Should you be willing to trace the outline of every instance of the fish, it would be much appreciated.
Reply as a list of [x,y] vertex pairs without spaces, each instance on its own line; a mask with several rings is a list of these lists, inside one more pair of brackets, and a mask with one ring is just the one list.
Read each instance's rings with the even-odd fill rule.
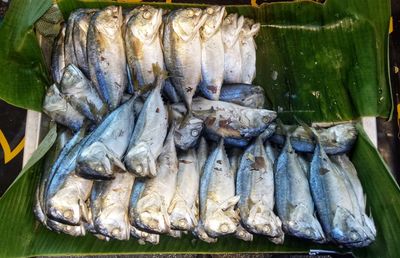
[[[262,133],[267,127],[277,116],[276,112],[265,109],[254,109],[241,106],[231,103],[220,101],[214,101],[199,97],[193,98],[192,112],[194,116],[204,121],[205,131],[207,138],[214,141],[218,141],[219,137],[223,137],[226,144],[241,147],[246,146],[252,137],[255,137]],[[173,110],[185,110],[184,106],[180,103],[171,105]]]
[[221,29],[222,31],[222,37],[224,48],[224,83],[241,83],[242,75],[242,61],[240,49],[240,41],[239,39],[240,33],[244,24],[244,17],[242,16],[238,17],[238,13],[232,13],[228,15],[223,21]]
[[280,154],[274,167],[275,183],[275,196],[277,213],[282,222],[283,228],[286,233],[301,238],[311,240],[318,243],[322,243],[326,241],[324,233],[316,215],[308,181],[308,169],[302,165],[301,157],[296,153],[291,144],[290,138],[288,134],[285,145]]
[[165,81],[164,86],[162,92],[163,96],[171,103],[177,103],[182,101],[181,97],[180,97],[175,88],[172,84],[169,78],[168,77]]
[[263,109],[265,102],[265,94],[264,90],[261,86],[249,84],[239,83],[235,83],[231,84],[223,84],[221,89],[220,96],[219,100],[234,103],[243,106],[251,108]]
[[97,128],[88,135],[88,139],[85,145],[80,152],[77,159],[77,174],[82,177],[89,179],[107,180],[114,179],[116,171],[125,173],[126,169],[122,161],[123,156],[128,148],[129,141],[131,137],[135,123],[134,106],[135,99],[133,96],[129,101],[125,103],[108,115]]
[[65,95],[61,93],[57,85],[58,84],[53,84],[47,89],[43,104],[43,112],[49,116],[50,118],[58,123],[63,125],[69,128],[73,131],[77,131],[84,125],[85,118],[82,114],[72,107],[72,105],[67,102]]
[[95,123],[99,123],[108,112],[107,106],[102,100],[99,96],[97,91],[77,66],[70,64],[65,68],[60,84],[61,92],[65,95],[66,99],[70,105],[86,117]]
[[132,173],[139,177],[153,177],[157,174],[156,167],[156,161],[162,150],[164,140],[167,134],[168,126],[168,114],[161,96],[161,90],[163,82],[163,78],[159,75],[156,81],[155,88],[147,98],[136,121],[136,125],[129,143],[128,150],[125,156],[124,161],[126,168]]
[[222,39],[221,25],[223,20],[226,15],[225,6],[211,6],[206,8],[207,18],[200,30],[201,44],[201,69],[202,79],[199,88],[203,95],[207,98],[213,100],[219,100],[220,92],[224,77],[224,47]]
[[165,64],[170,76],[171,81],[178,93],[184,101],[187,109],[191,110],[192,99],[201,80],[201,44],[200,33],[199,31],[207,19],[207,14],[198,8],[186,8],[172,11],[167,17],[164,25],[163,42],[164,58]]
[[104,181],[96,181],[94,184],[90,202],[94,225],[97,232],[111,239],[126,240],[130,240],[130,224],[128,216],[128,212],[132,188],[135,180],[135,176],[129,173],[116,173],[114,180]]
[[200,176],[203,172],[204,168],[204,166],[208,157],[209,153],[208,145],[204,137],[200,137],[199,143],[197,148],[196,151],[197,160],[198,166],[200,172]]
[[55,83],[60,83],[63,72],[63,70],[65,66],[65,60],[64,43],[66,27],[65,23],[64,22],[61,26],[60,32],[54,41],[51,56],[51,70],[52,78]]
[[348,182],[350,182],[351,187],[354,191],[358,202],[358,206],[362,214],[362,217],[364,228],[371,242],[376,238],[377,231],[372,216],[368,216],[366,213],[366,197],[364,193],[363,188],[357,174],[357,171],[353,164],[349,158],[346,154],[342,154],[338,155],[331,155],[330,158],[331,160],[345,176]]
[[235,233],[235,237],[244,241],[253,241],[253,234],[249,232],[240,224],[239,225]]
[[78,67],[83,73],[87,78],[90,77],[89,66],[88,68],[87,45],[87,37],[90,20],[94,14],[98,10],[94,9],[86,9],[85,11],[77,14],[74,20],[72,31],[72,37],[73,47],[75,55],[76,63],[71,63]]
[[276,131],[277,125],[277,124],[273,122],[274,123],[270,123],[267,127],[260,135],[261,138],[263,142],[264,142],[270,138],[272,137],[272,134],[273,136]]
[[190,113],[185,116],[179,119],[177,117],[175,121],[179,124],[175,128],[175,133],[174,131],[175,136],[174,138],[176,147],[182,150],[187,150],[194,147],[197,143],[203,129],[204,125],[203,120],[196,117]]
[[[270,141],[266,140],[264,144],[265,151],[269,159],[275,164],[275,162],[278,156],[278,150],[274,147],[272,146]],[[309,170],[308,168],[307,171]]]
[[52,228],[50,229],[58,233],[62,233],[70,235],[75,237],[80,236],[85,236],[86,234],[86,230],[84,225],[73,226],[71,225],[61,223],[54,220],[50,220],[50,218],[47,222],[48,227]]
[[193,148],[183,152],[178,155],[179,167],[177,174],[177,179],[174,196],[168,209],[170,216],[171,227],[176,230],[191,231],[197,226],[199,213],[198,210],[198,200],[200,173],[197,162],[196,152]]
[[78,61],[76,55],[74,46],[74,42],[73,29],[74,29],[76,20],[79,15],[86,12],[86,9],[77,9],[76,11],[72,12],[68,18],[68,20],[66,26],[64,45],[64,52],[65,64],[66,66],[70,64],[78,65]]
[[155,83],[156,76],[153,72],[153,65],[157,65],[164,70],[164,60],[161,43],[160,33],[160,29],[162,22],[163,9],[158,9],[148,5],[144,5],[134,9],[129,13],[130,17],[127,23],[124,36],[127,61],[130,73],[138,83],[138,93],[144,87],[151,85]]
[[313,134],[317,141],[310,167],[310,173],[309,182],[311,191],[318,215],[323,229],[328,240],[347,247],[363,247],[368,245],[375,240],[369,229],[365,227],[362,213],[358,203],[357,196],[351,184],[344,173],[332,162],[325,152],[317,133],[315,129],[311,128]]
[[264,235],[272,242],[276,244],[283,244],[284,238],[284,233],[282,229],[282,223],[278,216],[276,216],[273,209],[275,201],[274,196],[274,179],[273,164],[266,154],[261,137],[257,137],[254,143],[247,147],[241,159],[237,174],[236,183],[236,193],[240,198],[238,204],[238,208],[240,213],[242,225],[251,233]]
[[242,63],[242,67],[241,82],[244,83],[251,84],[256,76],[256,44],[254,38],[259,31],[261,27],[260,23],[255,23],[254,20],[248,18],[244,18],[244,21],[242,29],[239,35],[240,46],[240,50]]
[[235,194],[235,181],[234,174],[230,167],[229,161],[224,146],[222,138],[218,145],[209,156],[206,162],[200,182],[200,219],[206,233],[210,237],[214,238],[225,235],[232,234],[235,232],[239,223],[239,215],[235,207],[240,197]]
[[42,175],[39,183],[36,189],[34,205],[33,209],[36,219],[41,222],[44,226],[48,227],[47,224],[47,216],[44,210],[45,208],[45,202],[44,200],[45,190],[49,181],[50,175],[51,170],[53,165],[57,160],[62,150],[69,140],[71,140],[72,136],[69,130],[62,129],[57,132],[57,137],[54,144],[46,155],[44,163],[44,167]]
[[169,233],[171,229],[170,218],[169,219],[168,209],[173,198],[176,186],[178,169],[178,160],[174,141],[173,126],[172,126],[164,143],[162,151],[157,161],[157,170],[158,172],[156,176],[147,180],[134,209],[133,217],[135,221],[135,225],[141,229],[154,233]]
[[[322,147],[323,147],[326,153],[332,155],[345,153],[350,151],[354,145],[358,135],[356,127],[353,123],[343,123],[345,124],[340,124],[327,128],[316,129],[319,135]],[[315,148],[315,143],[310,134],[300,125],[292,134],[291,140],[293,147],[296,151],[303,152],[307,152],[312,153]]]
[[159,243],[159,234],[150,233],[142,230],[135,226],[135,211],[139,198],[141,195],[143,191],[145,184],[144,180],[140,180],[139,178],[135,180],[131,194],[129,208],[129,216],[131,228],[131,236],[137,238],[139,242],[139,244],[144,244],[147,242],[155,245]]
[[45,210],[47,217],[62,223],[76,226],[81,224],[81,220],[87,221],[87,207],[85,203],[91,190],[92,184],[90,180],[83,179],[76,177],[75,172],[77,155],[84,144],[86,140],[85,133],[85,127],[73,136],[71,140],[66,144],[50,171],[47,185],[45,187],[44,197],[43,198],[45,202]]
[[87,45],[88,65],[90,74],[90,78],[100,94],[102,98],[107,104],[110,111],[118,107],[127,84],[126,61],[123,37],[122,34],[122,11],[121,7],[109,6],[95,13],[90,21],[87,38]]

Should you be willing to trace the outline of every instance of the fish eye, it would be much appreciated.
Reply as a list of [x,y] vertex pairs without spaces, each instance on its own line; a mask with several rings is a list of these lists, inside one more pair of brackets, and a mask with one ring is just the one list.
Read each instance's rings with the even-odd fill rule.
[[225,19],[225,21],[227,24],[231,24],[232,22],[231,17],[230,19],[229,17]]
[[119,235],[121,231],[119,228],[114,228],[111,233],[111,235],[115,237]]
[[219,228],[222,233],[227,233],[229,229],[228,225],[224,223],[225,224],[222,224]]
[[270,117],[268,116],[264,116],[262,119],[263,122],[265,123],[269,123],[270,121]]
[[209,15],[212,15],[214,13],[214,9],[212,8],[207,8],[207,10],[206,10]]
[[151,13],[149,11],[145,11],[143,14],[143,18],[145,19],[149,19],[151,17]]
[[193,17],[194,15],[194,11],[192,10],[188,10],[188,14],[187,12],[188,17]]
[[197,137],[199,134],[198,130],[195,129],[191,131],[191,135],[194,137]]
[[141,173],[143,169],[141,165],[137,165],[135,169],[135,170],[137,173]]
[[350,236],[351,240],[356,241],[358,238],[359,240],[359,234],[358,233],[353,231],[353,232],[350,233]]

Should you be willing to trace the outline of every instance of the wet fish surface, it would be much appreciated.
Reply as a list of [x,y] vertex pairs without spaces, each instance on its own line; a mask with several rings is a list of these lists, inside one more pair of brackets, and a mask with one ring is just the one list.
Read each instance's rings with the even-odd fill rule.
[[60,83],[62,75],[63,75],[63,70],[65,66],[65,58],[64,45],[66,26],[67,25],[63,24],[59,33],[54,42],[52,50],[51,59],[51,70],[53,81],[56,83]]
[[255,23],[254,20],[245,17],[243,26],[239,36],[240,44],[240,50],[242,63],[242,67],[241,82],[244,83],[251,84],[256,76],[256,44],[254,38],[259,31],[261,27],[260,23]]
[[220,100],[237,104],[243,106],[251,108],[256,108],[260,109],[264,107],[265,101],[265,94],[263,88],[260,86],[250,84],[238,83],[233,84],[224,84],[221,89]]

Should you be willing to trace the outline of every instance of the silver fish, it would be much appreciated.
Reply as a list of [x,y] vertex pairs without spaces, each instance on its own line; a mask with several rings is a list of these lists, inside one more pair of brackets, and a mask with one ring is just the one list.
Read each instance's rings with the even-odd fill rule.
[[144,245],[145,243],[149,243],[155,245],[159,244],[160,236],[159,234],[155,234],[146,232],[139,229],[138,228],[131,225],[131,236],[137,238],[139,244]]
[[222,39],[221,27],[222,21],[226,14],[225,7],[223,6],[211,6],[206,8],[207,18],[200,30],[201,42],[201,56],[202,54],[201,62],[202,80],[199,87],[204,96],[213,100],[218,100],[219,98],[221,88],[224,77],[224,47]]
[[198,196],[199,190],[200,172],[198,167],[196,153],[194,149],[190,149],[184,152],[183,152],[178,155],[179,165],[179,169],[177,175],[177,181],[174,196],[168,209],[168,213],[170,214],[170,219],[172,228],[186,231],[193,230],[197,226],[198,220]]
[[239,196],[235,194],[235,180],[233,171],[231,171],[229,161],[225,151],[222,138],[216,149],[211,153],[206,162],[200,183],[200,217],[206,233],[211,237],[216,237],[231,234],[235,232],[239,223],[239,215],[235,207],[239,200]]
[[320,224],[315,214],[314,205],[311,194],[307,176],[308,172],[302,165],[302,162],[297,154],[292,147],[289,136],[288,136],[284,147],[277,161],[274,172],[275,172],[275,195],[277,212],[282,222],[284,231],[289,234],[300,238],[309,239],[315,242],[325,242],[325,236]]
[[67,234],[73,236],[85,236],[86,234],[85,226],[84,225],[80,225],[76,226],[65,224],[52,220],[48,219],[47,224],[50,228],[58,233],[62,233]]
[[244,17],[240,16],[238,19],[238,14],[234,13],[230,13],[223,21],[222,26],[222,38],[224,45],[224,83],[240,83],[242,78],[242,62],[240,50],[240,43],[239,36],[243,26],[244,22]]
[[162,152],[158,158],[157,168],[158,172],[156,176],[147,180],[143,190],[137,202],[134,212],[135,223],[139,228],[147,230],[154,233],[167,233],[171,230],[168,209],[173,197],[176,184],[178,169],[178,163],[174,140],[173,128],[172,126],[163,147]]
[[200,172],[200,176],[203,172],[204,168],[204,166],[209,155],[208,145],[204,137],[201,137],[198,145],[196,154],[198,163],[198,167]]
[[97,232],[109,238],[121,240],[129,240],[130,236],[130,224],[128,216],[128,211],[131,193],[135,178],[131,173],[115,173],[115,180],[105,181],[99,181],[95,182],[92,192],[91,203],[94,226]]
[[84,122],[85,118],[82,114],[72,107],[72,105],[68,103],[65,97],[59,90],[57,85],[53,84],[48,88],[44,99],[43,106],[43,112],[45,113],[54,120],[58,123],[66,126],[74,131],[78,131],[82,126]]
[[175,120],[179,124],[175,128],[175,135],[174,140],[175,138],[175,144],[179,149],[183,150],[187,150],[190,148],[194,147],[197,143],[203,129],[204,124],[202,120],[196,117],[189,113],[184,117],[180,119]]
[[246,149],[241,159],[236,181],[236,190],[240,198],[238,205],[243,226],[252,233],[266,235],[270,241],[276,244],[282,244],[284,240],[284,234],[282,230],[282,222],[274,213],[274,177],[272,161],[267,156],[261,139],[259,136],[255,142]]
[[99,96],[98,93],[91,83],[80,70],[79,68],[72,64],[70,64],[65,68],[63,76],[60,83],[61,91],[66,97],[67,101],[77,110],[84,115],[89,119],[97,123],[99,123],[103,118],[108,111],[106,106]]
[[53,81],[56,83],[60,83],[63,72],[63,70],[65,66],[64,42],[65,36],[66,26],[67,25],[63,24],[59,33],[57,37],[54,42],[52,50],[51,59],[51,70]]
[[233,103],[247,107],[252,108],[256,108],[260,109],[264,107],[265,101],[265,94],[263,88],[260,86],[249,84],[237,83],[232,84],[224,84],[221,89],[220,96],[220,100]]
[[134,9],[130,12],[130,16],[124,36],[126,53],[128,65],[131,73],[137,81],[138,83],[139,90],[144,87],[155,83],[155,75],[153,71],[153,65],[155,64],[164,69],[164,62],[160,36],[160,28],[162,21],[163,9],[157,9],[149,5],[144,5]]
[[253,241],[253,234],[247,231],[243,226],[239,224],[235,233],[235,237],[244,241]]
[[[274,164],[278,156],[277,149],[272,146],[270,142],[271,141],[267,141],[264,143],[265,151],[268,157],[273,163]],[[308,169],[307,170],[308,172]]]
[[256,76],[256,44],[254,38],[259,31],[261,27],[260,23],[255,23],[254,20],[245,17],[243,26],[239,36],[240,44],[240,50],[242,63],[242,67],[241,82],[244,83],[251,84]]
[[110,6],[94,14],[90,22],[87,39],[87,48],[88,62],[91,80],[98,90],[102,98],[108,105],[110,110],[115,109],[119,104],[127,84],[126,61],[122,31],[122,8],[114,6]]
[[112,179],[115,175],[114,171],[126,171],[125,167],[121,160],[127,149],[129,141],[131,137],[135,122],[134,109],[134,104],[135,98],[133,98],[122,105],[105,118],[102,122],[88,137],[88,141],[82,149],[77,158],[77,172],[80,176],[91,179]]
[[84,9],[78,9],[70,14],[70,15],[67,22],[65,34],[64,52],[65,56],[65,64],[66,66],[70,64],[78,65],[78,61],[76,57],[74,45],[73,29],[75,25],[75,22],[77,18],[80,14],[84,13],[87,11]]
[[357,196],[351,184],[344,173],[333,163],[327,155],[318,139],[318,135],[316,131],[312,129],[318,141],[314,151],[310,169],[310,176],[309,180],[312,195],[320,220],[321,224],[328,239],[336,243],[349,247],[361,247],[369,245],[375,238],[365,226],[362,213],[358,203]]
[[87,37],[90,20],[96,10],[92,9],[86,9],[85,12],[82,12],[76,15],[76,17],[74,21],[72,35],[74,51],[75,52],[76,64],[82,71],[86,77],[90,76],[88,65],[87,50]]
[[197,86],[201,80],[201,43],[199,30],[203,25],[206,20],[207,16],[200,8],[187,8],[172,11],[166,19],[164,28],[163,43],[164,57],[166,67],[170,74],[171,78],[170,78],[177,91],[184,100],[186,107],[190,110],[191,108],[192,98],[196,91]]
[[172,84],[170,80],[171,79],[166,79],[165,82],[162,93],[165,98],[169,100],[170,103],[177,103],[182,101],[181,98],[177,92],[175,88]]
[[156,166],[156,161],[162,150],[164,140],[167,134],[168,122],[168,115],[165,106],[161,97],[161,90],[163,81],[160,75],[156,81],[156,87],[147,98],[136,122],[136,125],[130,141],[127,153],[124,159],[126,167],[129,171],[140,177],[153,176],[157,175]]

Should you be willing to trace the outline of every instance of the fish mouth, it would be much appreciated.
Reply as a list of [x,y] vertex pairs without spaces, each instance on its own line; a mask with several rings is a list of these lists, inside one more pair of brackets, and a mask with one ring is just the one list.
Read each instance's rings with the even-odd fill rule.
[[77,166],[76,171],[77,175],[78,175],[83,178],[93,180],[111,180],[115,178],[115,175],[114,175],[111,170],[111,173],[107,172],[107,170],[104,165],[101,161],[97,161],[93,162],[77,162]]
[[74,226],[78,226],[80,223],[79,217],[78,219],[77,217],[76,219],[75,212],[71,209],[60,210],[54,207],[50,207],[47,213],[48,218],[49,218],[63,224]]

